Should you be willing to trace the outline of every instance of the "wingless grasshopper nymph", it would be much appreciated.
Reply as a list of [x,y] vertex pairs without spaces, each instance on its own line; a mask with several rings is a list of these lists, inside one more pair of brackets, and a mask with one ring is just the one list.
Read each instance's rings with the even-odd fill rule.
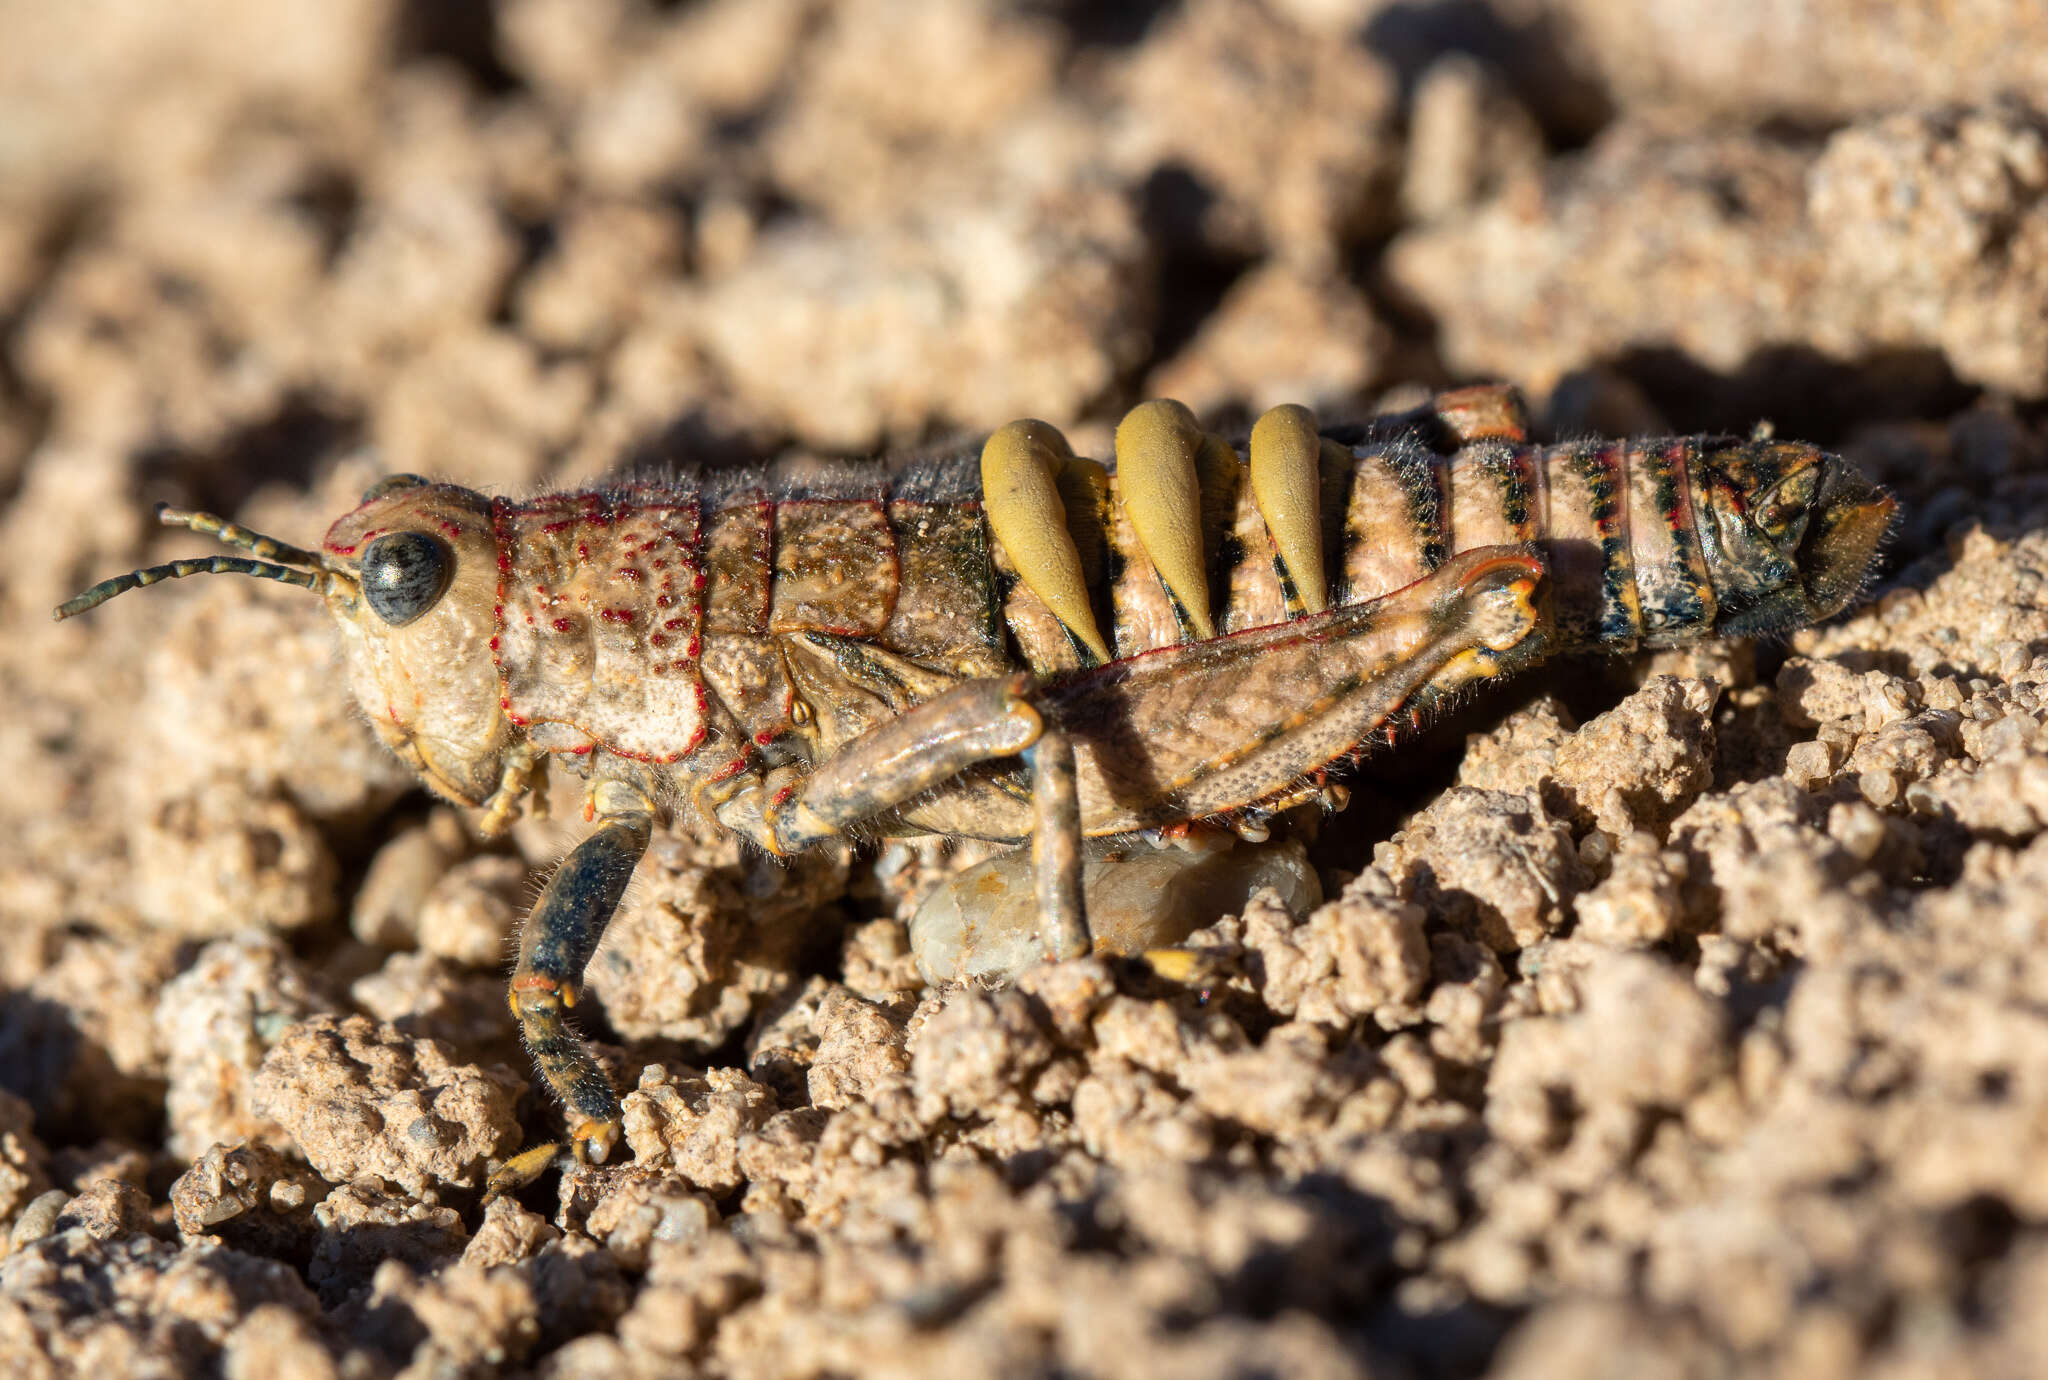
[[[980,453],[863,470],[737,471],[514,501],[402,474],[380,482],[309,551],[202,513],[160,515],[249,554],[178,561],[105,581],[56,610],[65,619],[128,589],[194,573],[246,573],[315,590],[338,623],[353,692],[381,738],[440,796],[481,809],[487,833],[516,818],[552,760],[583,778],[590,833],[557,870],[524,926],[509,1000],[546,1082],[565,1105],[577,1158],[603,1162],[621,1133],[613,1086],[565,1022],[588,963],[657,824],[692,808],[779,856],[845,835],[934,834],[1029,843],[1028,961],[1145,943],[1090,930],[1101,844],[1203,826],[1257,840],[1278,811],[1343,797],[1324,772],[1461,689],[1566,649],[1627,652],[1719,635],[1776,632],[1835,614],[1863,587],[1894,504],[1839,458],[1764,434],[1532,445],[1514,391],[1490,386],[1443,395],[1421,410],[1327,430],[1304,407],[1279,406],[1260,418],[1240,451],[1170,400],[1141,404],[1116,429],[1114,468],[1074,456],[1057,429],[1033,420],[1003,426]],[[967,946],[921,953],[928,977],[1008,976],[1023,959],[975,967]],[[553,1146],[508,1164],[501,1185],[539,1172]],[[941,898],[973,924],[973,892]]]

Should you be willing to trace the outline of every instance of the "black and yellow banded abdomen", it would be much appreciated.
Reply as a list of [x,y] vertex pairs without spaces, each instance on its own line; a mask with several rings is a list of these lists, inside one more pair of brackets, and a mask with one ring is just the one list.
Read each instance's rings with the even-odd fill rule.
[[[1183,409],[1147,418],[1179,446],[1180,491],[1159,479],[1158,442],[1142,454],[1119,433],[1118,469],[1075,459],[1041,422],[1030,435],[1054,439],[1037,462],[1071,495],[1078,466],[1097,476],[1098,499],[1064,505],[1056,512],[1077,549],[1107,555],[1054,575],[994,542],[1006,624],[1022,656],[1043,675],[1072,670],[1099,661],[1098,646],[1114,658],[1287,620],[1305,611],[1297,585],[1327,583],[1332,603],[1376,600],[1427,577],[1458,553],[1494,546],[1533,545],[1550,567],[1550,647],[1623,651],[1680,644],[1715,634],[1767,632],[1826,617],[1854,597],[1890,517],[1891,501],[1843,462],[1811,446],[1758,437],[1700,436],[1532,445],[1519,400],[1509,388],[1480,388],[1443,395],[1424,408],[1358,426],[1322,430],[1293,495],[1319,511],[1267,511],[1258,493],[1259,435],[1237,448],[1197,431]],[[1281,552],[1288,542],[1321,549],[1311,581],[1296,580]],[[1188,531],[1164,571],[1153,548],[1173,542],[1175,521]],[[1043,509],[1008,512],[1011,529],[1048,519]],[[1060,582],[1063,615],[1055,615],[1039,591]],[[1147,467],[1135,488],[1123,478],[1135,457]],[[993,523],[1003,499],[985,493]]]

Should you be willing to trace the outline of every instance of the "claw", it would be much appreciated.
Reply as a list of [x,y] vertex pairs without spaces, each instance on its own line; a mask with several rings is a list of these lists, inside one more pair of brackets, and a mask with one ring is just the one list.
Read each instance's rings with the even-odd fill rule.
[[577,1162],[585,1164],[604,1164],[621,1135],[621,1122],[613,1118],[585,1120],[572,1129],[572,1146]]

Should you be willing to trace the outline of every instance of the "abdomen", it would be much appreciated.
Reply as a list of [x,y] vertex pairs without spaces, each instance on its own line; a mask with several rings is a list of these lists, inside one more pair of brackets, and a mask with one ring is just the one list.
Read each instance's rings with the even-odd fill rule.
[[1451,555],[1488,545],[1534,543],[1545,551],[1550,569],[1554,641],[1561,647],[1598,647],[1619,652],[1685,642],[1712,634],[1717,608],[1691,498],[1690,471],[1701,450],[1699,438],[1665,438],[1624,442],[1592,440],[1543,447],[1507,440],[1480,440],[1446,454],[1429,449],[1414,432],[1357,445],[1342,538],[1340,602],[1375,599],[1426,576]]
[[[1706,446],[1731,444],[1724,439],[1589,440],[1542,447],[1529,443],[1514,396],[1505,389],[1476,389],[1445,395],[1425,409],[1324,432],[1321,483],[1323,554],[1333,604],[1375,600],[1426,578],[1454,556],[1480,547],[1531,544],[1543,551],[1550,574],[1550,647],[1628,651],[1685,642],[1712,634],[1717,610],[1692,494],[1698,459]],[[1100,504],[1067,502],[1067,522],[1085,559],[1091,600],[1117,658],[1189,639],[1131,527],[1112,471]],[[1220,634],[1282,622],[1291,615],[1273,542],[1242,473],[1214,485],[1205,473],[1203,497],[1210,602]],[[1086,654],[1039,599],[1009,572],[1008,559],[997,545],[1005,619],[1023,658],[1041,673],[1067,672],[1087,664]]]

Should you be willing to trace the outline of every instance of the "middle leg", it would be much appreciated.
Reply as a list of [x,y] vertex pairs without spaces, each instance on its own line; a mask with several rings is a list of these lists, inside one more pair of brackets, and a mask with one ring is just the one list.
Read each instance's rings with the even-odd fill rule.
[[[584,972],[652,836],[653,806],[639,790],[616,780],[594,785],[590,802],[599,827],[563,860],[521,929],[518,961],[507,996],[543,1080],[564,1104],[576,1160],[603,1163],[621,1132],[620,1104],[608,1077],[565,1019],[581,993]],[[492,1174],[486,1196],[494,1197],[532,1180],[553,1161],[559,1147],[552,1143],[533,1147],[511,1159]]]
[[855,738],[804,777],[787,767],[736,793],[714,808],[716,819],[781,856],[841,835],[854,825],[907,802],[983,762],[1022,755],[1031,771],[1033,844],[1041,934],[1048,959],[1076,958],[1090,951],[1082,888],[1081,830],[1073,748],[1065,733],[1049,729],[1032,701],[1032,678],[1021,675],[966,681]]

